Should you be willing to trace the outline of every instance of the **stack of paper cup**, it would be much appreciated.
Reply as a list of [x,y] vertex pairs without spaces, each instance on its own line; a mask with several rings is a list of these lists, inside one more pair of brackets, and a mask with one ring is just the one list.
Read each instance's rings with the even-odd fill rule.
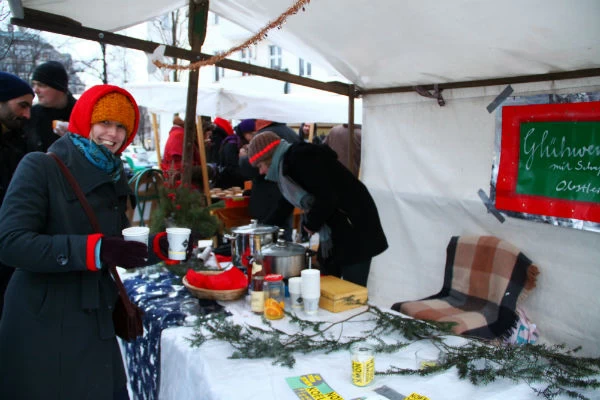
[[137,241],[148,245],[149,229],[148,227],[130,227],[122,230],[122,234],[125,241]]
[[288,279],[288,288],[290,296],[290,301],[293,308],[302,308],[301,279],[303,278],[299,277],[292,277]]
[[305,269],[301,271],[301,288],[302,300],[304,308],[304,312],[308,314],[315,314],[318,309],[320,294],[320,271],[317,269]]

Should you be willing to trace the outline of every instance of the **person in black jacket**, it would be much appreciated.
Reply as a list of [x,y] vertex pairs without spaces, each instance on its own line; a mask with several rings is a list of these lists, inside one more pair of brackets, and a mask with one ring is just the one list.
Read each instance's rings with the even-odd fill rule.
[[61,136],[66,133],[69,119],[76,100],[68,89],[68,75],[63,65],[56,61],[49,61],[38,66],[34,71],[32,78],[32,86],[38,100],[37,104],[32,107],[30,119],[25,128],[28,152],[37,151],[46,152],[49,146]]
[[319,255],[321,270],[326,274],[330,274],[366,287],[372,258],[387,249],[388,245],[380,220],[376,205],[366,186],[338,161],[336,153],[328,147],[304,142],[292,144],[282,139],[274,133],[267,131],[255,136],[250,143],[248,149],[248,156],[250,164],[256,167],[266,180],[277,185],[283,196],[277,207],[277,212],[288,212],[295,206],[304,210],[305,216],[304,229],[310,234],[319,233]]
[[[12,74],[0,72],[0,206],[2,205],[6,191],[18,164],[26,152],[26,144],[23,130],[23,126],[30,117],[34,93],[31,87],[23,80]],[[14,271],[12,267],[0,263],[0,320],[4,301],[4,294],[9,281]]]
[[[248,179],[252,179],[252,188],[249,203],[249,212],[251,217],[258,220],[259,223],[276,226],[285,230],[285,238],[288,242],[292,240],[293,216],[293,206],[290,210],[276,208],[283,196],[274,182],[266,180],[264,176],[259,173],[258,169],[251,165],[248,160],[248,156],[241,155],[239,161],[242,174]],[[254,121],[256,134],[268,131],[272,132],[289,143],[297,143],[301,142],[300,137],[290,128],[285,124],[266,120],[256,119]]]

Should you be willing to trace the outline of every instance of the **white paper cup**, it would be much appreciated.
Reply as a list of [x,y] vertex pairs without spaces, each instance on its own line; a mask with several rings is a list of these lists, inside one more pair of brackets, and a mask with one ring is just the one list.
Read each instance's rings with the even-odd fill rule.
[[296,293],[290,292],[290,303],[293,309],[302,309],[303,307],[303,299],[300,293]]
[[317,269],[305,269],[301,271],[301,294],[304,299],[309,298],[320,298],[320,271]]
[[308,298],[302,297],[302,301],[304,312],[309,315],[313,315],[317,313],[319,306],[319,297],[313,298]]
[[135,241],[143,243],[148,246],[149,231],[149,227],[130,227],[122,230],[122,234],[125,241]]
[[300,294],[301,292],[301,282],[302,278],[300,277],[292,277],[288,279],[288,291],[291,293],[296,293]]
[[290,303],[293,308],[302,308],[301,282],[301,277],[293,277],[288,279],[288,289],[290,296]]
[[172,227],[166,229],[167,236],[169,244],[168,254],[168,258],[172,260],[185,260],[186,256],[187,249],[189,241],[189,237],[191,233],[191,229],[185,228]]

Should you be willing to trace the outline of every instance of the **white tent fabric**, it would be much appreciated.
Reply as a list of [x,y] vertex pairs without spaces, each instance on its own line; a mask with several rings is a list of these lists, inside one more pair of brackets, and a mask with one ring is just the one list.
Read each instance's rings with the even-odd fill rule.
[[[583,345],[583,353],[598,356],[600,349],[598,337],[600,305],[597,294],[600,283],[600,237],[595,233],[513,218],[501,223],[488,212],[477,193],[480,188],[489,194],[492,166],[495,155],[495,113],[488,113],[486,108],[504,88],[499,86],[445,91],[446,106],[440,108],[435,101],[411,94],[368,96],[364,99],[363,150],[362,178],[375,198],[390,246],[388,250],[374,259],[369,280],[369,296],[380,303],[390,305],[398,301],[415,300],[437,293],[442,286],[447,245],[452,235],[494,235],[519,247],[540,269],[536,287],[522,305],[539,329],[542,339],[554,343],[565,343],[573,347]],[[548,82],[533,84],[512,85],[516,95],[522,96],[543,93],[571,93],[600,90],[600,78],[583,80]]]
[[[488,192],[494,155],[495,116],[485,108],[502,91],[503,87],[489,86],[469,89],[444,90],[447,106],[439,107],[435,101],[410,93],[365,96],[363,103],[362,178],[376,200],[390,246],[386,252],[374,259],[369,280],[369,294],[384,304],[417,298],[435,293],[441,287],[446,244],[452,235],[477,234],[495,235],[516,245],[539,266],[541,272],[537,287],[523,305],[545,340],[583,348],[581,354],[600,355],[600,300],[596,292],[600,286],[600,237],[595,233],[511,218],[502,224],[488,213],[476,194],[480,188]],[[508,0],[502,1],[480,0],[312,0],[303,13],[290,17],[282,29],[269,33],[270,40],[314,63],[331,65],[351,82],[362,88],[379,88],[509,77],[600,68],[600,2],[596,0]],[[157,16],[169,6],[176,7],[181,3],[164,0],[97,3],[92,0],[21,0],[24,6],[71,17],[90,27],[113,30],[136,22],[152,13]],[[220,0],[209,2],[213,11],[255,33],[286,9],[294,1],[270,0]],[[600,77],[575,80],[512,85],[516,95],[566,93],[600,90]]]
[[[317,0],[310,2],[305,11],[289,18],[284,27],[269,34],[269,40],[278,43],[284,48],[293,48],[306,59],[319,63],[325,61],[357,86],[365,88],[374,88],[417,85],[544,73],[600,66],[600,27],[596,21],[600,11],[600,2],[593,0],[570,2],[562,0],[455,0],[449,1],[427,0]],[[283,7],[281,0],[218,0],[210,4],[212,10],[253,32],[277,17]]]
[[[298,14],[289,17],[283,27],[269,32],[269,40],[316,64],[330,65],[358,87],[373,88],[417,85],[566,71],[600,66],[600,26],[597,22],[600,4],[597,0],[580,0],[572,2],[561,0],[456,0],[450,1],[428,0],[313,0]],[[69,17],[91,28],[115,31],[140,22],[186,4],[186,0],[132,0],[128,1],[108,0],[101,2],[93,0],[21,0],[22,6]],[[219,0],[210,2],[210,10],[256,33],[293,4],[294,0]]]
[[[335,95],[325,92],[321,94],[281,94],[259,93],[214,87],[198,87],[196,115],[218,116],[227,119],[235,119],[256,118],[288,123],[301,123],[307,121],[313,121],[327,123],[345,123],[348,119],[348,97]],[[138,83],[125,85],[127,89],[131,92],[139,105],[148,107],[151,112],[160,113],[186,113],[187,83],[156,82],[154,83]],[[362,99],[356,99],[355,104],[356,123],[360,123],[362,116]]]

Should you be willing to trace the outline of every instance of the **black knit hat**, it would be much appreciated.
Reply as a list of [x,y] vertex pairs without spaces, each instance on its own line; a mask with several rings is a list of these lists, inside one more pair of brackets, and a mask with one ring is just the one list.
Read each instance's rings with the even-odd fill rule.
[[261,161],[272,158],[276,148],[281,142],[281,138],[273,132],[269,131],[265,131],[253,137],[248,146],[248,158],[249,162],[252,166],[256,166]]
[[40,82],[60,91],[64,92],[68,92],[68,75],[63,65],[56,61],[49,61],[36,67],[33,73],[32,80]]
[[19,77],[10,73],[4,72],[0,72],[0,102],[5,102],[10,100],[16,98],[29,94],[34,95],[34,93],[32,89],[27,82],[26,82]]

